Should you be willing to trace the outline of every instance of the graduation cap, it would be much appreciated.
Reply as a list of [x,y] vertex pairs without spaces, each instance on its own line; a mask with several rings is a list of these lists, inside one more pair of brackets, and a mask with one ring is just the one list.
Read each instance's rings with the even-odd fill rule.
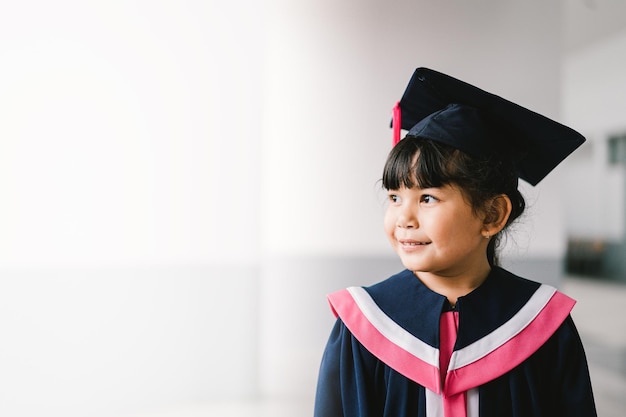
[[586,140],[582,135],[568,127],[507,100],[447,75],[425,68],[417,68],[414,73],[401,99],[394,109],[392,125],[394,132],[394,145],[400,140],[400,129],[408,130],[407,135],[417,136],[449,145],[477,157],[505,155],[515,164],[520,178],[534,186]]

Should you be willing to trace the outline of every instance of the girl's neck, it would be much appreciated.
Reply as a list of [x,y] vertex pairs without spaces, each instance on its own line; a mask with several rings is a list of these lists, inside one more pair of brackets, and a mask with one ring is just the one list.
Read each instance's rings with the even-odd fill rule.
[[426,273],[415,271],[414,272],[418,279],[431,290],[446,297],[453,307],[456,305],[458,298],[467,295],[482,284],[486,280],[491,268],[487,264],[487,268],[470,275],[456,276],[452,277],[442,276],[430,273]]

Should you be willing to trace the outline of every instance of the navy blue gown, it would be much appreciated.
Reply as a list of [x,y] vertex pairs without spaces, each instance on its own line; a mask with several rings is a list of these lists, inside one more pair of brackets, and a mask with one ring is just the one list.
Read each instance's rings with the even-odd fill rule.
[[462,398],[467,417],[511,417],[597,416],[585,354],[570,313],[575,301],[550,287],[516,276],[501,268],[493,268],[485,282],[469,294],[458,299],[455,308],[458,319],[458,329],[449,367],[443,373],[439,370],[440,320],[442,313],[450,308],[446,298],[430,290],[410,271],[406,270],[370,287],[354,287],[331,294],[329,298],[333,311],[338,318],[329,338],[321,363],[315,402],[314,417],[458,417],[444,412],[451,398]]

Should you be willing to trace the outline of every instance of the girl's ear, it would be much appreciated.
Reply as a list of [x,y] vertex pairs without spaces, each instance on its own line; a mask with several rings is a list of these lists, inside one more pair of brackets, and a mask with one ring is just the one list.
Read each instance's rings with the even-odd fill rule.
[[512,204],[510,198],[505,194],[501,194],[491,200],[486,208],[486,213],[482,233],[488,237],[493,236],[502,230],[506,225],[512,210]]

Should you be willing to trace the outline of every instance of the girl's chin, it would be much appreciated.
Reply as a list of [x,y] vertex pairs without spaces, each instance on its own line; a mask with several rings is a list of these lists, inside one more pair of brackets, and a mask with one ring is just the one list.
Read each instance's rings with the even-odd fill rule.
[[411,271],[418,272],[423,272],[428,269],[421,263],[415,262],[406,261],[402,260],[402,263],[405,268]]

